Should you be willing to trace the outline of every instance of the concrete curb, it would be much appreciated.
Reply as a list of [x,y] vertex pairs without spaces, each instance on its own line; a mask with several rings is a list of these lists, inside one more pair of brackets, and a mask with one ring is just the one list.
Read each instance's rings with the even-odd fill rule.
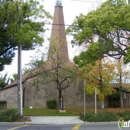
[[118,122],[87,122],[83,123],[85,122],[81,123],[41,123],[27,122],[0,122],[0,124],[12,124],[25,125],[25,124],[28,125],[32,125],[30,124],[34,125],[38,124],[36,125],[76,125],[77,124],[82,125],[86,125],[89,124],[87,125],[92,124],[99,124],[97,125],[104,124],[118,124]]
[[0,124],[15,124],[22,125],[26,123],[24,122],[0,122]]
[[52,122],[48,123],[42,122],[44,123],[39,122],[41,123],[31,122],[25,122],[25,124],[38,124],[41,125],[39,124],[48,125],[74,125],[79,124],[80,125],[84,125],[89,124],[87,125],[92,124],[96,124],[100,125],[105,124],[103,125],[108,124],[118,124],[118,120],[117,122],[87,122],[81,121],[83,122],[74,122],[76,123],[72,122],[68,123],[69,122],[63,123],[54,123]]

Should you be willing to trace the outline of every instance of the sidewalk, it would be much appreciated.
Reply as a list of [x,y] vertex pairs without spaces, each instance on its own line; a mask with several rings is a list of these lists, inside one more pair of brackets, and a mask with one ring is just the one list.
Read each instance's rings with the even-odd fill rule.
[[25,124],[83,124],[84,122],[79,119],[79,116],[30,116],[30,120],[32,121],[28,122],[25,122]]
[[30,116],[31,121],[29,122],[25,122],[25,124],[51,124],[56,125],[65,124],[63,125],[70,124],[76,124],[74,125],[78,124],[80,125],[83,124],[111,124],[109,123],[113,124],[117,124],[119,122],[85,122],[79,119],[79,116]]
[[22,124],[20,125],[25,124],[42,124],[46,125],[49,124],[56,125],[60,125],[65,124],[63,125],[71,124],[75,125],[77,124],[81,125],[82,124],[108,124],[113,123],[111,124],[116,124],[119,122],[85,122],[79,119],[79,116],[31,116],[29,117],[31,121],[21,122],[0,122],[0,124],[13,124],[11,123],[18,124]]

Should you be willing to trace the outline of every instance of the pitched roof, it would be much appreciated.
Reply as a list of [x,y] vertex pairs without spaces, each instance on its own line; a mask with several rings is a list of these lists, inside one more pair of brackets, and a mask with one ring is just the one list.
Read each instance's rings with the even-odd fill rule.
[[[124,87],[126,86],[130,86],[130,83],[123,83],[122,88],[123,91],[129,91],[128,88]],[[111,86],[116,89],[120,89],[120,87],[119,83],[111,83]]]
[[[12,82],[0,90],[2,90],[6,89],[16,86],[18,84],[18,80],[16,80]],[[30,78],[32,77],[30,77],[26,74],[27,75],[23,75],[22,78],[22,83],[25,83],[23,82]]]

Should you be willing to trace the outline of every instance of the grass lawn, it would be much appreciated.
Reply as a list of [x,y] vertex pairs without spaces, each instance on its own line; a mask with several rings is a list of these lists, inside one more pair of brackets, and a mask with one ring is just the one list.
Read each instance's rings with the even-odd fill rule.
[[79,114],[78,113],[74,113],[71,111],[66,111],[66,113],[60,113],[59,110],[53,109],[38,109],[32,108],[34,109],[24,108],[23,112],[24,116],[79,116]]
[[[53,109],[39,109],[31,108],[33,109],[28,108],[24,108],[23,112],[24,116],[78,116],[82,114],[83,114],[83,109],[74,109],[76,108],[72,109],[66,109],[66,113],[60,113],[59,110]],[[130,108],[106,108],[104,109],[98,108],[98,111],[96,112],[100,112],[105,111],[117,113],[120,112],[130,111]],[[94,112],[94,108],[86,108],[86,113],[89,112]]]
[[[113,121],[117,121],[122,118],[123,119],[126,121],[128,121],[130,118],[130,108],[106,108],[104,109],[98,108],[97,113],[99,114],[95,115],[94,110],[94,108],[86,108],[86,115],[84,116],[83,112],[84,112],[83,108],[81,109],[66,109],[66,113],[60,113],[59,110],[53,109],[41,109],[31,108],[33,109],[28,108],[24,108],[23,111],[23,116],[79,116],[80,118],[80,119],[91,122],[96,122]],[[3,122],[12,122],[16,121],[21,122],[26,121],[30,121],[30,119],[29,117],[19,118],[16,107],[13,109],[8,109],[8,110],[4,112],[0,112],[0,121]]]

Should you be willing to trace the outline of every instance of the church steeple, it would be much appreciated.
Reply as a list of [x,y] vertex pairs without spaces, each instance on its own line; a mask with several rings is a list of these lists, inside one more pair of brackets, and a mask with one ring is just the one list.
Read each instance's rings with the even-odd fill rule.
[[53,21],[51,35],[50,45],[49,49],[48,60],[50,57],[52,52],[51,47],[55,45],[59,48],[59,54],[54,56],[56,57],[54,58],[58,58],[58,60],[60,60],[69,61],[68,52],[67,39],[66,41],[65,27],[64,18],[63,11],[62,0],[56,0],[55,8],[54,12]]
[[55,6],[62,6],[62,0],[56,0],[56,2]]

